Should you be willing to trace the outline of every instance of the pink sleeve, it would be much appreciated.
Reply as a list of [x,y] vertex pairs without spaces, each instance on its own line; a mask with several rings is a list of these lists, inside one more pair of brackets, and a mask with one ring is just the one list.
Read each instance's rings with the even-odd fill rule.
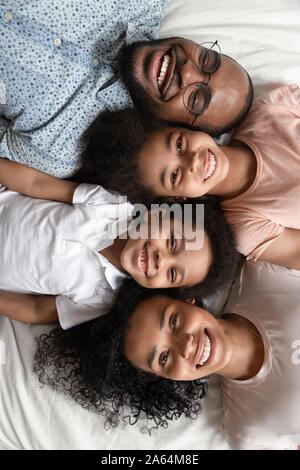
[[247,257],[248,260],[254,260],[258,259],[266,248],[277,238],[284,232],[284,226],[275,223],[267,219],[255,217],[251,214],[235,213],[226,213],[227,219],[234,231],[238,251]]
[[288,86],[284,86],[273,90],[257,98],[254,102],[253,107],[257,105],[264,104],[269,104],[277,106],[282,106],[288,108],[289,111],[296,116],[300,117],[300,88],[296,85],[290,85]]

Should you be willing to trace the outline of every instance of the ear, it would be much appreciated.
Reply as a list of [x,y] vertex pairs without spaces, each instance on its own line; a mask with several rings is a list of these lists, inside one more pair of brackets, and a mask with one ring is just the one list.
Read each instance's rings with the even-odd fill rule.
[[189,299],[185,299],[186,302],[194,305],[195,303],[195,298],[191,298]]
[[182,202],[186,200],[188,198],[184,196],[170,196],[165,199],[165,200],[167,203]]

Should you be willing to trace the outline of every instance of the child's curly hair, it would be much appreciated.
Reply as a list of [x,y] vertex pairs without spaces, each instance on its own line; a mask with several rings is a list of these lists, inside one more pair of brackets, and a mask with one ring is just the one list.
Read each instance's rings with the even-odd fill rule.
[[142,184],[140,180],[138,161],[138,156],[142,149],[147,136],[153,131],[159,129],[164,125],[159,121],[146,121],[135,108],[127,108],[116,112],[106,111],[100,114],[87,130],[82,138],[83,145],[85,149],[81,156],[81,167],[72,177],[73,180],[80,182],[98,184],[109,190],[115,191],[127,196],[132,203],[140,203],[152,201],[158,197],[149,186]]

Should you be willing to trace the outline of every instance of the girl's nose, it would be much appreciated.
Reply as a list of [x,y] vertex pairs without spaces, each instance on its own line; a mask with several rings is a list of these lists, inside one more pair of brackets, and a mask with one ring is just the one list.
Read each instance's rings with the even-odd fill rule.
[[184,336],[183,336],[181,348],[182,348],[182,355],[184,359],[188,359],[190,356],[192,352],[193,348],[193,335],[190,333],[184,333]]
[[198,170],[199,163],[198,152],[195,150],[191,150],[190,152],[190,156],[188,164],[188,168],[191,173],[196,173]]

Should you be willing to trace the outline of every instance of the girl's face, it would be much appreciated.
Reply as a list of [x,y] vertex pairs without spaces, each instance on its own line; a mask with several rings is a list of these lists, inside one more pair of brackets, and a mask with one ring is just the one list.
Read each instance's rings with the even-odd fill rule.
[[[128,239],[125,246],[122,251],[120,261],[123,269],[138,283],[147,288],[165,288],[187,286],[191,286],[203,281],[209,271],[212,261],[212,252],[208,236],[204,230],[196,229],[195,233],[200,243],[197,242],[197,249],[189,249],[188,242],[191,238],[191,234],[187,234],[188,230],[183,231],[181,221],[175,219],[170,221],[170,224],[163,225],[159,224],[158,238],[151,238],[150,232],[148,238]],[[151,217],[150,212],[147,216]]]
[[191,304],[167,297],[157,296],[143,301],[138,305],[129,321],[129,328],[124,340],[124,352],[129,361],[136,367],[163,377],[175,380],[193,380],[201,378],[213,373],[220,373],[229,362],[230,358],[230,345],[222,326],[224,321],[215,319],[209,312]]
[[193,131],[182,128],[168,127],[151,133],[146,140],[139,157],[139,169],[142,183],[151,187],[154,192],[161,196],[198,197],[208,194],[217,195],[229,170],[229,162],[227,156],[208,134],[198,131]]

